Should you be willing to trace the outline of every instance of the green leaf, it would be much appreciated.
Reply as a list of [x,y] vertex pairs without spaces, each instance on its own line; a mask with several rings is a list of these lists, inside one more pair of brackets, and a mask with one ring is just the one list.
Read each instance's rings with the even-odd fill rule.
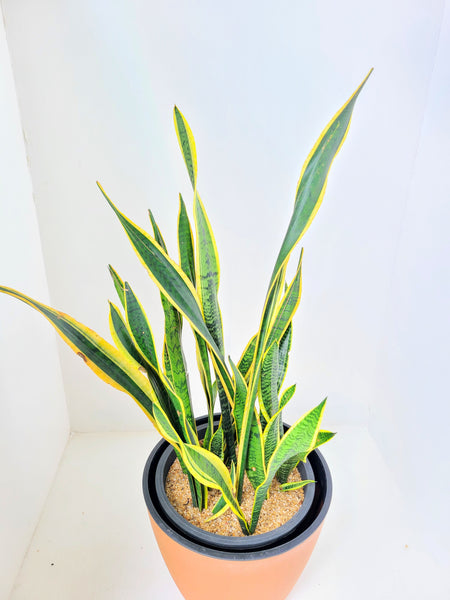
[[218,428],[213,434],[211,440],[210,447],[210,451],[217,456],[222,460],[224,459],[224,433],[223,428],[220,424]]
[[371,73],[372,69],[360,85],[348,100],[336,114],[324,130],[308,156],[301,173],[297,187],[294,210],[271,277],[270,288],[295,247],[311,223],[321,204],[325,190],[329,171],[332,163],[343,143],[348,131],[353,110],[356,100],[363,87]]
[[[298,454],[293,457],[284,463],[277,472],[276,476],[279,482],[283,484],[287,482],[289,475],[294,468],[296,468],[301,459],[302,455]],[[314,449],[321,445],[325,443],[334,437],[335,433],[327,431],[319,431],[317,437],[314,447]]]
[[197,169],[197,161],[195,143],[192,132],[185,118],[176,106],[174,108],[174,123],[179,143],[193,189],[196,189]]
[[161,291],[176,308],[190,321],[193,326],[220,357],[220,353],[204,322],[199,301],[195,290],[190,281],[183,272],[170,258],[157,242],[144,231],[133,223],[115,207],[99,184],[98,185],[100,190],[120,221],[138,256]]
[[299,305],[301,294],[301,271],[303,252],[302,248],[296,273],[283,298],[272,325],[267,344],[268,348],[275,339],[279,343],[280,343]]
[[242,423],[247,397],[247,386],[244,378],[230,357],[229,362],[233,370],[235,382],[234,401],[233,415],[235,422],[236,428],[237,440],[239,441],[241,433]]
[[143,367],[145,368],[147,364],[136,347],[131,337],[124,320],[118,308],[111,302],[109,302],[110,312],[110,330],[114,341],[119,350],[121,350],[129,355],[134,360]]
[[196,279],[195,266],[194,249],[192,232],[184,201],[180,193],[179,197],[180,203],[178,218],[178,244],[180,263],[181,268],[193,284],[195,285]]
[[293,385],[287,388],[283,393],[280,400],[279,409],[282,410],[287,404],[294,394],[296,390],[296,384],[293,384]]
[[334,431],[334,433],[329,431],[321,430],[323,431],[319,431],[316,442],[314,448],[316,448],[331,440],[336,434]]
[[96,183],[107,201],[116,214],[124,228],[138,256],[161,291],[175,308],[181,312],[206,342],[214,355],[214,364],[227,394],[228,398],[232,400],[233,388],[232,381],[225,364],[223,356],[208,330],[204,321],[198,297],[194,287],[179,266],[174,263],[160,245],[145,232],[134,224],[116,208],[99,184]]
[[298,420],[282,437],[267,466],[265,481],[256,490],[253,508],[250,528],[250,532],[253,533],[256,527],[263,502],[274,476],[283,463],[299,454],[301,455],[301,460],[305,460],[310,451],[314,448],[316,441],[326,402],[325,400]]
[[208,329],[222,354],[224,350],[223,338],[222,319],[218,299],[218,293],[220,274],[220,270],[217,249],[211,226],[208,219],[206,212],[198,194],[195,191],[194,198],[194,214],[196,237],[196,274],[197,280],[196,287],[199,294],[204,320]]
[[155,370],[159,371],[159,365],[155,347],[153,335],[145,313],[140,303],[128,282],[124,282],[125,298],[125,311],[128,324],[135,344],[141,354],[149,364],[153,366]]
[[229,472],[221,460],[211,452],[201,447],[187,444],[183,444],[181,447],[184,463],[193,476],[204,485],[212,488],[219,489],[228,505],[237,517],[244,533],[248,535],[248,525],[237,500],[233,492],[233,486]]
[[277,387],[279,391],[284,381],[288,365],[289,357],[289,353],[291,348],[292,338],[292,320],[288,326],[279,344],[279,368],[278,383]]
[[264,456],[264,464],[267,466],[280,440],[280,425],[281,411],[279,410],[271,417],[265,428],[263,436]]
[[275,339],[264,356],[261,367],[260,386],[260,398],[261,402],[260,407],[266,421],[269,421],[272,416],[278,411],[278,384],[279,356],[278,345]]
[[264,455],[263,436],[260,423],[258,419],[255,410],[253,415],[251,431],[250,432],[248,452],[246,469],[247,475],[254,489],[257,489],[259,485],[263,482],[266,474],[265,471]]
[[11,288],[0,286],[0,291],[17,298],[35,309],[48,319],[63,339],[74,351],[94,372],[98,376],[107,383],[132,396],[151,420],[153,421],[152,403],[154,394],[145,375],[141,373],[137,364],[111,345],[93,331],[66,314],[55,310]]
[[242,425],[241,437],[239,446],[237,470],[238,485],[238,498],[241,500],[243,480],[243,473],[247,459],[248,446],[251,427],[251,421],[257,393],[261,367],[261,363],[263,352],[274,313],[282,291],[285,274],[285,268],[283,268],[272,286],[265,303],[256,342],[254,363],[252,368],[247,399]]
[[120,301],[123,307],[125,307],[124,285],[122,280],[117,273],[110,264],[109,266],[108,264],[109,271],[111,276],[113,280],[114,285]]
[[281,491],[287,492],[299,489],[310,483],[315,483],[315,481],[313,480],[301,480],[303,481],[299,481],[282,484],[280,487]]
[[247,379],[248,375],[254,359],[257,339],[256,333],[251,339],[245,349],[239,361],[237,366],[243,377]]

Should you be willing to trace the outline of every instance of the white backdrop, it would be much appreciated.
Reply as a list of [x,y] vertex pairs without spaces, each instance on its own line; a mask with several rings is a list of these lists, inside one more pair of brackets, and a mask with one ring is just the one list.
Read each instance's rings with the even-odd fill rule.
[[[128,279],[144,302],[161,342],[160,299],[94,184],[98,178],[120,208],[134,220],[147,227],[146,209],[151,207],[174,254],[178,191],[191,206],[191,192],[173,129],[172,108],[176,102],[190,122],[197,141],[200,190],[216,234],[222,265],[221,296],[227,351],[235,360],[256,328],[270,272],[291,213],[297,179],[303,161],[323,127],[372,66],[376,68],[357,104],[350,134],[332,170],[324,204],[305,238],[303,296],[297,319],[288,382],[298,381],[298,395],[286,412],[289,420],[329,395],[325,426],[338,430],[341,424],[368,425],[410,499],[417,517],[422,502],[438,498],[437,466],[425,490],[421,486],[431,455],[444,450],[444,435],[435,427],[448,419],[447,380],[449,327],[448,310],[448,185],[449,27],[444,0],[383,0],[363,4],[354,0],[308,2],[142,2],[2,0],[27,148],[52,304],[109,337],[106,299],[115,297],[106,267],[109,262]],[[104,385],[61,343],[60,357],[73,431],[141,430],[149,426],[144,416],[127,397]],[[25,291],[32,295],[40,292],[30,279]],[[202,400],[196,400],[197,414],[204,412]],[[195,392],[201,388],[192,374],[191,379]],[[437,514],[444,505],[437,499]]]
[[[55,337],[43,320],[37,320],[21,303],[2,296],[0,314],[0,597],[6,598],[19,568],[40,515],[69,434],[69,422]],[[37,220],[33,202],[32,188],[26,158],[19,113],[3,23],[0,23],[0,116],[1,126],[0,155],[0,283],[16,287],[32,286],[44,301],[48,301],[48,291]]]

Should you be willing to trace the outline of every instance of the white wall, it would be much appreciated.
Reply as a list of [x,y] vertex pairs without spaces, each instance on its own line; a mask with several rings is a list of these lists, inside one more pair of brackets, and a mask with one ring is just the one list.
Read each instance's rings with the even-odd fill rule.
[[[273,261],[288,221],[301,164],[325,123],[373,65],[376,69],[357,104],[350,134],[333,169],[323,207],[305,239],[303,300],[296,323],[289,381],[299,381],[299,395],[286,412],[289,419],[329,395],[327,426],[339,430],[339,424],[368,424],[383,452],[394,453],[390,461],[405,491],[420,496],[421,488],[413,478],[416,452],[429,461],[438,435],[422,415],[429,406],[427,383],[433,381],[433,411],[443,423],[449,412],[444,398],[447,380],[442,361],[447,347],[439,328],[448,320],[441,281],[447,268],[448,190],[445,167],[436,168],[436,157],[447,156],[448,133],[441,128],[448,104],[442,99],[445,46],[444,0],[408,0],[292,2],[139,2],[116,3],[86,0],[71,3],[3,0],[3,5],[25,132],[52,303],[109,337],[106,298],[115,296],[105,267],[111,262],[143,298],[161,341],[159,298],[94,184],[98,178],[119,206],[139,223],[146,225],[146,208],[151,206],[174,252],[178,191],[190,204],[191,194],[173,130],[171,110],[175,101],[187,116],[197,138],[200,188],[216,233],[222,264],[221,298],[229,352],[235,359],[256,327]],[[127,397],[104,385],[62,345],[60,351],[73,429],[82,431],[146,429],[146,419]]]
[[[375,380],[370,405],[370,429],[389,463],[393,468],[412,509],[410,519],[412,527],[421,529],[425,534],[427,544],[435,560],[447,566],[450,558],[448,544],[450,525],[448,517],[448,423],[449,415],[448,392],[449,388],[450,328],[449,308],[450,290],[450,261],[449,242],[450,220],[450,186],[448,175],[450,160],[449,136],[450,130],[450,7],[447,3],[428,92],[427,105],[421,126],[420,139],[415,158],[394,259],[390,269],[390,285],[378,349]],[[439,529],[430,528],[430,507]]]
[[[0,598],[7,598],[43,506],[68,436],[69,424],[58,355],[54,333],[43,320],[23,304],[2,295],[0,301]],[[4,29],[1,21],[0,26],[0,107],[1,122],[0,159],[0,283],[24,289],[48,302],[48,293],[38,228],[14,85]]]
[[[437,45],[443,7],[443,1],[317,2],[289,2],[280,7],[270,2],[188,3],[79,1],[75,3],[4,1],[4,9],[28,148],[50,290],[55,305],[109,337],[106,299],[115,297],[106,268],[110,261],[142,296],[159,336],[161,316],[158,296],[132,252],[118,224],[94,185],[99,178],[112,197],[133,219],[146,226],[146,208],[151,206],[174,252],[177,194],[181,190],[190,204],[191,194],[173,130],[171,111],[175,101],[189,118],[198,142],[200,188],[216,233],[222,264],[221,295],[229,354],[236,358],[257,325],[267,281],[291,211],[297,178],[303,161],[321,129],[373,65],[376,69],[357,105],[352,130],[333,171],[323,208],[305,240],[303,304],[297,318],[290,378],[299,382],[299,398],[288,417],[329,395],[329,426],[336,427],[342,422],[366,423],[378,345],[390,288],[391,274],[413,168]],[[60,349],[73,429],[82,431],[147,428],[146,419],[128,398],[102,384],[67,348]],[[197,412],[205,411],[200,400]]]

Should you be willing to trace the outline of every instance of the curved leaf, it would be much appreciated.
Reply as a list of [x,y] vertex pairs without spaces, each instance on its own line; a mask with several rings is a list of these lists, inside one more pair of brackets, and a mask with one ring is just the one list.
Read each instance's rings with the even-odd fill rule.
[[270,288],[291,253],[311,223],[321,204],[325,190],[329,171],[333,161],[344,141],[348,131],[353,110],[356,100],[372,71],[372,69],[349,99],[335,115],[320,136],[307,158],[302,170],[297,187],[294,210],[272,274]]
[[135,362],[119,351],[93,331],[66,314],[55,310],[11,288],[0,286],[0,291],[16,298],[34,308],[47,318],[63,339],[74,351],[100,378],[114,387],[131,395],[137,402],[151,420],[153,421],[152,410],[152,400],[156,399],[147,379],[139,370]]
[[307,455],[314,447],[325,407],[326,399],[320,403],[320,404],[298,420],[283,436],[273,454],[267,466],[267,472],[265,480],[256,490],[253,508],[250,528],[250,532],[253,533],[257,524],[262,505],[273,478],[282,464],[296,455],[301,454],[301,460],[305,460]]
[[248,533],[248,525],[233,492],[233,486],[229,472],[221,460],[211,452],[199,446],[195,446],[187,444],[182,444],[181,449],[185,465],[196,479],[206,486],[220,490],[225,500],[238,519],[242,528],[244,533]]

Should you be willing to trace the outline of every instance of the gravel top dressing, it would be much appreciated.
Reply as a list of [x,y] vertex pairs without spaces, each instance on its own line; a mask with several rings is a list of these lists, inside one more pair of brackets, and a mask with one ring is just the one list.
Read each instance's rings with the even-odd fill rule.
[[[212,515],[212,509],[220,496],[220,491],[211,489],[208,494],[208,506],[203,512],[193,506],[187,476],[183,473],[178,459],[176,459],[169,470],[166,481],[166,493],[169,500],[179,514],[192,524],[206,531],[227,536],[243,536],[241,528],[237,519],[230,509],[213,521],[206,522]],[[269,498],[264,501],[257,527],[253,535],[262,534],[277,528],[287,522],[299,509],[303,501],[304,493],[303,488],[286,492],[281,491],[279,482],[274,478],[269,493]],[[250,522],[254,496],[254,490],[249,480],[245,474],[241,507],[246,517]],[[301,481],[301,477],[297,469],[293,469],[287,482]]]

